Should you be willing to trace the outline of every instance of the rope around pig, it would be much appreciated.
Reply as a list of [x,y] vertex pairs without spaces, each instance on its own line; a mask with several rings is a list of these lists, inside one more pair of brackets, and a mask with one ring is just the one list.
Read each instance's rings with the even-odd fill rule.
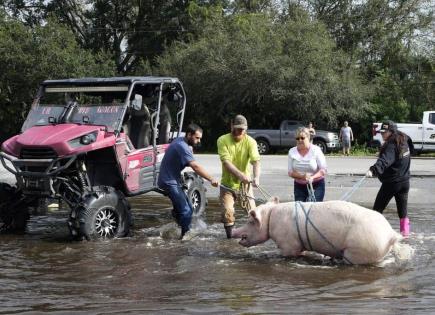
[[[311,251],[313,251],[313,249],[312,245],[310,241],[308,230],[308,223],[310,223],[313,228],[327,244],[331,246],[337,253],[341,253],[341,255],[345,261],[346,261],[350,264],[353,264],[349,259],[345,257],[342,250],[340,250],[326,238],[314,224],[309,217],[309,216],[313,203],[311,203],[310,207],[307,212],[303,205],[301,202],[297,201],[296,203],[295,201],[295,216],[296,226],[298,234],[299,239],[303,247]],[[309,248],[306,247],[302,238],[300,229],[299,224],[298,205],[300,206],[306,218],[305,223],[305,229],[307,241]]]

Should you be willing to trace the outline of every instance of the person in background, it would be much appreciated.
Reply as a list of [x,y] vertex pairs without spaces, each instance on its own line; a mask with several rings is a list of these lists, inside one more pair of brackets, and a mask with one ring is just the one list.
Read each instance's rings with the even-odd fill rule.
[[[227,238],[231,238],[231,234],[235,223],[234,209],[234,205],[236,198],[234,191],[241,190],[245,191],[249,201],[240,205],[247,210],[256,208],[252,187],[253,186],[257,187],[259,185],[260,169],[260,156],[258,150],[256,141],[246,133],[248,126],[247,119],[241,115],[236,115],[231,124],[231,132],[218,138],[217,143],[218,152],[222,165],[222,175],[220,193],[220,200],[223,207],[222,220],[226,233]],[[253,179],[251,179],[249,164],[252,164],[253,172]]]
[[340,132],[339,139],[342,143],[343,149],[343,154],[345,155],[350,155],[351,143],[354,139],[353,133],[351,127],[349,126],[347,121],[344,121],[344,125],[341,129]]
[[296,132],[296,137],[297,145],[289,150],[288,155],[288,175],[294,179],[294,200],[305,202],[310,197],[307,185],[312,184],[316,201],[323,201],[325,193],[325,182],[324,178],[327,171],[327,166],[325,156],[319,147],[310,143],[310,134],[308,128],[298,128]]
[[173,212],[175,220],[181,227],[181,240],[189,230],[192,218],[193,208],[185,192],[183,191],[181,183],[181,171],[188,165],[199,175],[210,182],[215,187],[219,187],[219,181],[215,179],[194,159],[192,147],[196,147],[200,144],[203,132],[201,127],[195,124],[188,124],[185,137],[180,137],[173,140],[166,151],[161,164],[158,180],[158,186],[167,193],[173,205],[174,210]]
[[310,121],[307,128],[310,134],[310,141],[312,144],[313,140],[313,139],[316,134],[316,132],[313,126],[313,123],[311,122]]
[[408,236],[410,232],[410,223],[407,212],[408,195],[410,187],[410,160],[411,154],[407,135],[397,130],[397,126],[393,121],[389,120],[382,123],[380,130],[384,143],[380,149],[379,156],[375,164],[370,167],[366,174],[366,177],[377,176],[382,184],[380,189],[376,197],[373,209],[382,214],[384,210],[393,196],[396,202],[397,210],[400,221],[400,231],[403,236]]

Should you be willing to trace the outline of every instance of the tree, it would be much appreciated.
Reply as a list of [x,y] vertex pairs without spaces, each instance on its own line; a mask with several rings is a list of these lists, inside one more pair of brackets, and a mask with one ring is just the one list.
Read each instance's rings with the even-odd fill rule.
[[189,27],[189,20],[187,11],[190,1],[178,0],[135,0],[131,1],[113,0],[53,0],[49,1],[37,0],[2,0],[3,5],[13,17],[20,20],[26,25],[33,28],[43,24],[49,16],[54,16],[62,24],[66,25],[75,35],[78,42],[84,49],[90,49],[96,52],[103,50],[108,51],[114,56],[117,70],[119,74],[128,74],[134,72],[137,65],[149,63],[153,65],[155,57],[161,54],[166,46],[175,40],[183,40],[187,34]]
[[4,13],[0,13],[0,69],[0,102],[2,106],[0,112],[0,122],[3,132],[2,138],[9,136],[17,132],[29,107],[40,82],[46,79],[53,79],[86,76],[109,76],[114,74],[114,64],[111,56],[103,52],[94,54],[89,51],[80,48],[71,32],[50,19],[45,26],[38,26],[32,29],[17,21],[8,19]]
[[[376,93],[372,101],[378,105],[374,114],[378,120],[386,115],[402,120],[414,120],[421,115],[422,109],[430,109],[434,107],[433,93],[435,49],[433,31],[435,25],[433,0],[412,0],[408,1],[386,0],[368,0],[364,1],[346,0],[304,0],[299,2],[311,13],[313,17],[323,22],[334,39],[338,48],[344,50],[349,57],[348,66],[358,65],[366,81],[372,84]],[[295,1],[286,1],[293,5]]]
[[171,73],[180,77],[185,84],[189,97],[190,110],[187,117],[209,128],[208,133],[212,139],[228,129],[229,118],[238,113],[246,114],[251,125],[273,125],[285,118],[321,121],[331,127],[337,127],[341,116],[360,118],[368,106],[365,100],[366,87],[359,80],[357,70],[347,67],[344,55],[336,51],[334,44],[321,24],[310,21],[307,16],[301,16],[296,20],[275,21],[270,15],[254,14],[227,16],[218,13],[218,9],[215,15],[204,23],[197,40],[189,43],[177,42],[158,59],[159,64],[158,73],[163,74]]

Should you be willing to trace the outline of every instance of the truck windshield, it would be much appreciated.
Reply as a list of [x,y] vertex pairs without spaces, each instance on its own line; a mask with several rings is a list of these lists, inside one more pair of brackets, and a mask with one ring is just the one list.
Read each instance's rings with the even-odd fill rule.
[[42,97],[34,102],[26,120],[23,126],[22,131],[34,126],[53,124],[71,123],[84,124],[99,125],[107,127],[109,131],[114,131],[121,121],[126,106],[125,101],[128,90],[128,86],[107,86],[65,87],[46,87]]

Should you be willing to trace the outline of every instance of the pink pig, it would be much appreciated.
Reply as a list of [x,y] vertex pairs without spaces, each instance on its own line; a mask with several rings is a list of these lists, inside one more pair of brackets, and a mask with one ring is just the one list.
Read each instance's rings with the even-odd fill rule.
[[232,238],[241,238],[239,244],[246,247],[253,246],[265,242],[270,238],[275,241],[284,256],[299,256],[305,251],[314,251],[332,257],[343,258],[348,264],[369,264],[381,261],[389,252],[402,238],[400,234],[394,231],[383,215],[377,212],[346,201],[332,201],[313,203],[302,203],[296,202],[280,203],[276,198],[266,203],[249,212],[249,219],[245,225],[232,231]]

